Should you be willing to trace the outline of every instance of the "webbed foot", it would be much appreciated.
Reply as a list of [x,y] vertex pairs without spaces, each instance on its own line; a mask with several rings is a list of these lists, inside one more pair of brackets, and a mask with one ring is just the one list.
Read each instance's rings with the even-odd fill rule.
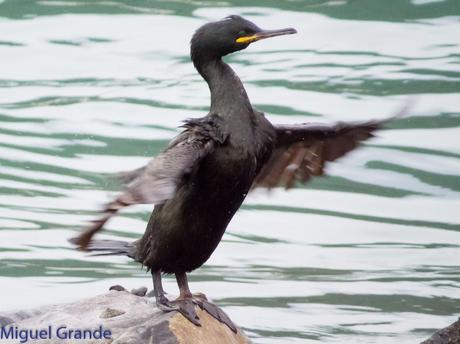
[[195,295],[193,299],[194,304],[198,305],[201,309],[206,311],[210,315],[220,322],[224,324],[230,328],[234,333],[237,333],[237,329],[234,323],[230,319],[226,313],[214,304],[209,302],[204,294]]
[[154,287],[154,294],[157,306],[161,311],[168,312],[175,311],[179,312],[192,323],[197,326],[201,326],[200,319],[197,314],[195,309],[195,305],[199,306],[201,310],[206,311],[211,316],[231,329],[235,333],[237,333],[237,328],[227,315],[220,308],[208,301],[205,295],[201,293],[199,293],[192,295],[188,286],[187,276],[185,272],[177,272],[175,273],[180,292],[180,297],[173,301],[169,301],[164,292],[161,281],[161,274],[160,270],[152,270],[152,274]]
[[194,302],[192,298],[180,299],[180,298],[173,301],[169,301],[164,295],[156,300],[156,304],[159,309],[165,312],[169,312],[174,311],[180,312],[185,318],[197,326],[201,326],[198,315],[196,314]]
[[195,325],[197,326],[201,326],[201,324],[199,320],[199,318],[195,310],[195,304],[193,299],[189,298],[185,299],[178,299],[174,301],[177,305],[178,306],[178,310],[181,314]]
[[156,298],[156,304],[159,309],[165,312],[175,311],[178,310],[174,303],[170,301],[163,295],[159,296],[161,297]]

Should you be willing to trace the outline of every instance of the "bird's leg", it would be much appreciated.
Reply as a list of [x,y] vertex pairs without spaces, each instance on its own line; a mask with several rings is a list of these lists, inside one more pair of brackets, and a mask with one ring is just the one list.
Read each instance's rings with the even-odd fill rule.
[[180,294],[178,298],[175,301],[178,307],[178,311],[186,318],[194,324],[200,326],[199,318],[195,311],[195,306],[192,294],[189,289],[187,277],[185,272],[175,273],[177,283],[178,283]]
[[199,319],[195,311],[195,306],[193,302],[192,295],[188,287],[187,279],[185,273],[181,274],[176,274],[177,283],[178,283],[180,291],[180,295],[178,299],[174,301],[170,301],[166,298],[161,281],[161,271],[151,271],[152,275],[155,299],[157,307],[164,312],[177,311],[194,324],[200,327]]
[[180,294],[179,299],[189,299],[193,297],[188,285],[188,280],[185,272],[183,273],[177,273],[175,274],[177,283],[178,283]]
[[157,307],[161,310],[166,312],[179,310],[166,298],[163,288],[161,280],[161,271],[157,270],[158,271],[151,271],[153,282],[154,294],[156,302]]

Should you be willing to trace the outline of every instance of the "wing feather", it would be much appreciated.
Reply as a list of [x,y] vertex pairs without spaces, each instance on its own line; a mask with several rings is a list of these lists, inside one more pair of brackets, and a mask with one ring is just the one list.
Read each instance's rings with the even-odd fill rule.
[[189,128],[179,135],[170,145],[166,150],[153,159],[145,166],[129,172],[120,173],[120,179],[125,185],[123,192],[117,196],[114,200],[105,206],[101,213],[100,217],[92,222],[80,235],[69,240],[74,244],[77,245],[79,249],[86,250],[92,238],[97,232],[101,230],[105,223],[120,210],[125,207],[136,204],[160,204],[173,197],[180,182],[187,174],[191,173],[204,156],[208,154],[214,149],[216,141],[202,131],[197,131],[192,128]]
[[283,125],[275,126],[277,137],[275,148],[269,160],[262,168],[254,182],[253,188],[260,187],[270,188],[281,186],[287,189],[293,187],[296,182],[304,183],[310,180],[312,176],[319,176],[324,174],[324,169],[327,162],[336,160],[357,147],[361,142],[374,136],[374,132],[382,127],[386,121],[369,121],[358,123],[344,123],[340,122],[332,125],[317,124]]

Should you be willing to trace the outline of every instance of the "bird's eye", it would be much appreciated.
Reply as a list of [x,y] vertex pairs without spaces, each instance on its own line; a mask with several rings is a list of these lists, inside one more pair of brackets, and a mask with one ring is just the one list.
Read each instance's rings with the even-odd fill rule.
[[238,36],[242,37],[240,36],[246,36],[247,35],[247,31],[246,30],[242,30],[238,32]]

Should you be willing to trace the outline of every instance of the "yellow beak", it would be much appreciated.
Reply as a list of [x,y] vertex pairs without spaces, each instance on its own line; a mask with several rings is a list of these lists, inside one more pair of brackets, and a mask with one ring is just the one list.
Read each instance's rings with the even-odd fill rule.
[[298,32],[294,29],[292,28],[285,28],[287,29],[275,30],[267,30],[261,31],[255,34],[247,36],[243,36],[236,39],[236,43],[245,44],[247,44],[263,39],[277,36],[289,34],[294,34]]

